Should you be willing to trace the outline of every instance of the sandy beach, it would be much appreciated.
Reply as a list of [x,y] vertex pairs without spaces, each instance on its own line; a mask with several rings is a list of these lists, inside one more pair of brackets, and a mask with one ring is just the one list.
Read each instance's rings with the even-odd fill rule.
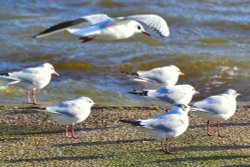
[[160,108],[152,107],[102,107],[94,108],[89,118],[82,123],[76,125],[76,133],[77,139],[64,138],[64,127],[54,124],[49,114],[31,110],[30,105],[18,104],[0,104],[0,151],[1,166],[174,166],[250,166],[250,131],[249,127],[250,123],[249,107],[239,107],[235,115],[230,119],[222,123],[222,135],[230,136],[227,138],[218,138],[216,135],[216,127],[212,125],[212,137],[206,136],[205,125],[206,121],[201,120],[190,113],[190,125],[187,131],[181,136],[175,139],[170,139],[170,149],[176,153],[172,155],[165,155],[160,149],[160,142],[152,138],[147,134],[136,128],[119,122],[118,120],[127,118],[130,119],[147,118],[153,115],[163,112]]

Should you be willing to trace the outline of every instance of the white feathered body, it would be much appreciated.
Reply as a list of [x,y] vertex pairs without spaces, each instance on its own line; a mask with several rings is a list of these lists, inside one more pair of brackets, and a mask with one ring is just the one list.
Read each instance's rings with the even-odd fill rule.
[[46,111],[52,113],[53,113],[53,121],[61,125],[67,125],[76,124],[86,120],[90,113],[92,104],[90,104],[83,98],[79,98],[79,99],[63,102],[55,106],[52,106],[46,107]]
[[139,76],[140,77],[133,79],[136,81],[143,82],[146,88],[151,87],[151,89],[156,87],[155,86],[159,87],[164,86],[172,86],[176,84],[179,78],[179,75],[177,67],[173,66],[165,66],[167,67],[162,67],[153,69],[148,71],[139,71],[137,72]]
[[177,137],[184,133],[187,129],[189,125],[189,123],[188,112],[178,111],[180,110],[174,111],[172,110],[168,113],[164,113],[160,115],[154,117],[150,119],[145,120],[141,120],[141,124],[143,129],[148,132],[154,137],[158,139],[173,138]]
[[236,110],[237,106],[236,99],[230,95],[225,94],[221,94],[223,95],[212,96],[201,101],[194,103],[195,110],[194,113],[198,116],[204,119],[208,120],[219,121],[223,121],[228,119],[233,116]]
[[21,71],[20,71],[9,73],[8,72],[9,76],[0,76],[2,78],[6,78],[4,79],[12,80],[7,84],[11,85],[14,84],[22,88],[27,89],[41,89],[48,85],[50,83],[51,79],[51,73],[46,70],[48,69],[39,67],[35,67],[33,68],[28,68]]

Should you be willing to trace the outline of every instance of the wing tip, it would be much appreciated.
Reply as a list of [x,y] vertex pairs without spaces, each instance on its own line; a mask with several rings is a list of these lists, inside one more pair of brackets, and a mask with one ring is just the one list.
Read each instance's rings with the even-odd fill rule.
[[130,120],[127,120],[121,119],[123,120],[118,120],[121,122],[133,125],[134,126],[143,126],[139,123],[141,123],[141,121]]

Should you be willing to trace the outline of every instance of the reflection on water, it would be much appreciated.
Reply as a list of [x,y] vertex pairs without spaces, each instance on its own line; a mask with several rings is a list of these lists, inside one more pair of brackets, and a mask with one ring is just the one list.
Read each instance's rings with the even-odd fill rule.
[[[179,84],[189,83],[202,93],[197,99],[213,94],[222,92],[227,88],[234,88],[244,95],[239,100],[250,100],[249,82],[250,68],[250,19],[250,2],[242,0],[237,1],[229,0],[202,0],[178,1],[174,0],[164,1],[149,1],[145,4],[138,0],[110,0],[90,1],[72,0],[52,1],[48,0],[38,1],[26,1],[8,0],[0,2],[0,14],[1,30],[0,43],[1,47],[0,62],[0,71],[11,71],[40,64],[44,62],[49,62],[55,65],[56,69],[62,74],[62,78],[53,78],[53,82],[46,88],[38,92],[38,99],[46,101],[58,101],[70,99],[83,95],[89,96],[99,102],[115,104],[133,103],[143,100],[127,94],[127,91],[136,88],[142,88],[139,84],[134,83],[121,76],[120,71],[125,70],[133,71],[138,70],[146,70],[156,67],[172,64],[179,66],[186,75],[179,80]],[[140,35],[123,41],[113,42],[94,41],[82,44],[77,38],[66,33],[61,33],[40,39],[31,38],[36,33],[56,23],[66,20],[93,13],[106,13],[112,17],[142,13],[153,13],[161,15],[168,22],[171,34],[168,38],[158,37],[156,33],[151,37]],[[18,102],[25,101],[22,90],[12,87],[5,88],[1,87],[0,92],[1,101],[6,102],[14,101]]]

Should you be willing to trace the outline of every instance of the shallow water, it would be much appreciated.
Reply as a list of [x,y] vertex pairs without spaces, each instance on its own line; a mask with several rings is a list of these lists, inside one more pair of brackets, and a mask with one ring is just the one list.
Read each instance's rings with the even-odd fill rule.
[[[57,1],[45,0],[41,1],[35,0],[6,0],[0,2],[0,18],[1,30],[0,43],[1,47],[0,62],[0,72],[12,71],[49,62],[53,64],[62,77],[58,78],[54,77],[50,85],[43,89],[38,91],[38,101],[59,101],[71,99],[83,95],[91,97],[94,101],[105,104],[118,104],[123,105],[143,101],[143,99],[128,95],[127,91],[142,87],[138,84],[134,83],[121,76],[120,71],[125,70],[133,71],[140,70],[146,70],[156,67],[174,64],[180,67],[186,75],[179,80],[178,84],[189,83],[202,93],[194,99],[199,99],[209,95],[223,92],[226,88],[234,88],[244,95],[238,99],[244,101],[250,100],[249,80],[250,70],[250,2],[245,0],[234,1],[230,0],[194,0],[186,1],[182,0],[154,1],[143,2],[138,0],[117,1],[113,0],[87,1],[73,0],[69,1],[65,0]],[[171,33],[169,38],[158,37],[156,33],[150,37],[139,35],[123,41],[115,42],[108,42],[94,41],[82,44],[77,38],[66,33],[62,33],[39,39],[32,39],[33,35],[56,23],[66,20],[94,13],[105,13],[113,17],[126,15],[150,13],[158,14],[168,21]],[[1,102],[20,102],[25,101],[23,90],[13,87],[4,88],[0,86],[0,96]]]

